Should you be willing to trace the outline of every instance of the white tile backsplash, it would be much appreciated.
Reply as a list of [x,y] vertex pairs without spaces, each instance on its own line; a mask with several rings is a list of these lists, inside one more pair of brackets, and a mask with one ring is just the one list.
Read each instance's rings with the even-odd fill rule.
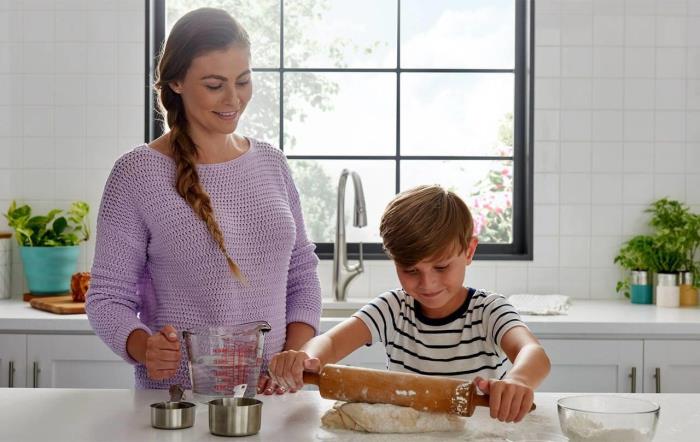
[[630,78],[654,78],[656,75],[656,50],[652,47],[626,47],[624,50],[624,67],[625,77]]
[[590,16],[577,14],[561,14],[561,44],[565,46],[591,46],[593,43],[593,24]]
[[592,81],[592,107],[596,109],[623,109],[624,105],[624,82],[622,79],[610,78],[594,78]]
[[534,236],[534,258],[530,265],[534,267],[552,267],[558,265],[559,249],[559,236]]
[[599,77],[620,78],[624,76],[624,61],[625,61],[623,48],[619,47],[595,47],[593,50],[593,77]]
[[625,79],[624,90],[624,108],[631,110],[642,110],[653,109],[655,101],[654,88],[654,79],[629,78]]
[[623,147],[622,143],[616,142],[594,142],[592,145],[591,170],[593,173],[608,172],[620,172],[623,168]]
[[625,111],[624,116],[624,141],[653,141],[654,137],[654,112],[650,111]]
[[683,175],[673,174],[669,174],[665,175],[661,174],[657,174],[654,183],[654,199],[669,198],[684,201],[686,198],[686,187],[685,178]]
[[584,46],[580,47],[574,46],[562,46],[561,53],[561,71],[562,77],[590,77],[593,72],[592,59],[593,61],[593,48],[589,46]]
[[656,16],[656,34],[655,42],[657,47],[682,47],[686,45],[687,38],[686,27],[687,22],[685,16]]
[[[616,235],[618,236],[622,234],[622,227],[623,211],[621,205],[593,205],[590,210],[591,212],[591,232],[593,240],[599,237],[599,235]],[[613,244],[609,247],[617,248],[619,244]],[[605,242],[610,242],[606,238]]]
[[533,211],[534,223],[534,236],[551,235],[559,235],[559,205],[546,205],[540,204],[535,206]]
[[657,78],[679,78],[685,76],[686,68],[686,48],[666,47],[660,47],[656,49],[656,71],[655,73]]
[[636,47],[653,47],[655,43],[655,25],[656,23],[654,15],[641,15],[637,16],[627,16],[624,23],[625,41],[625,45],[627,48]]
[[[700,1],[664,0],[537,0],[535,31],[534,261],[528,262],[477,261],[468,270],[466,283],[503,292],[561,293],[584,298],[619,298],[613,288],[621,273],[612,261],[623,239],[648,231],[647,203],[664,194],[700,207]],[[92,205],[94,222],[103,186],[115,158],[143,140],[144,11],[142,1],[26,0],[21,8],[0,10],[0,205],[18,197],[46,210],[82,197]],[[399,285],[393,266],[389,261],[367,261],[366,272],[350,284],[350,296],[367,297]],[[330,296],[330,261],[324,259],[318,268],[325,295]],[[83,267],[90,266],[94,243],[84,246]],[[13,288],[21,291],[23,279],[14,277]]]
[[581,298],[585,299],[590,297],[590,269],[585,266],[584,267],[574,268],[561,268],[559,275],[559,291],[561,294],[577,298]]
[[592,114],[590,110],[562,110],[560,113],[560,139],[563,141],[589,141],[591,138],[591,126]]
[[592,101],[592,82],[590,78],[584,79],[572,79],[566,78],[561,80],[561,108],[570,109],[590,109]]
[[591,168],[591,162],[592,156],[591,143],[587,142],[561,142],[561,172],[590,172]]
[[623,176],[619,174],[593,174],[591,180],[591,200],[592,204],[601,205],[618,205],[623,203],[623,198],[622,194],[623,190]]
[[563,173],[560,177],[560,202],[563,204],[590,204],[591,200],[591,175],[584,173]]
[[657,110],[685,110],[686,100],[686,80],[683,78],[678,78],[676,79],[657,79],[655,85],[655,106]]
[[557,140],[560,135],[560,111],[542,110],[537,113],[537,118],[534,123],[535,129],[535,140]]
[[696,169],[693,174],[686,174],[686,196],[688,204],[696,205],[700,205],[700,173],[698,173],[700,169]]
[[591,214],[590,205],[584,204],[579,204],[575,205],[571,204],[562,204],[560,207],[560,234],[563,235],[589,236],[591,232]]
[[686,140],[691,142],[695,142],[700,141],[700,111],[686,111]]
[[617,141],[619,142],[623,140],[623,122],[624,112],[615,110],[601,110],[593,113],[592,117],[592,139],[597,142],[610,141]]
[[[625,36],[624,33],[625,27],[624,25],[625,21],[623,16],[619,15],[595,15],[593,18],[593,44],[597,46],[623,46]],[[608,13],[613,14],[610,10]]]

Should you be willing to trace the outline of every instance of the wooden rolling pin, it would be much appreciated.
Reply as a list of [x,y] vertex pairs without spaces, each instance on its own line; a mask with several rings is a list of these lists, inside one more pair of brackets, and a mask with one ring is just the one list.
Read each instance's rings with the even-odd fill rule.
[[[476,385],[469,381],[437,376],[431,376],[328,364],[323,367],[320,373],[303,372],[304,383],[317,385],[322,398],[353,402],[380,403],[409,407],[421,411],[441,412],[471,417],[476,406],[489,407],[489,396],[476,394]],[[535,409],[534,403],[530,411]]]

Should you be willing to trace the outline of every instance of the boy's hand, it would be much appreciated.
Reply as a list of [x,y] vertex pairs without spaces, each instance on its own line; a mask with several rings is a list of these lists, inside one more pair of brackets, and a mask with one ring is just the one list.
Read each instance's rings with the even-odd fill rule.
[[477,387],[485,394],[489,394],[490,416],[504,422],[520,422],[529,411],[534,401],[534,393],[532,388],[523,382],[516,379],[511,379],[507,378],[502,380],[492,379],[487,380],[477,376],[474,380]]
[[288,350],[274,355],[269,363],[268,370],[273,381],[281,387],[286,389],[293,393],[299,390],[303,387],[303,371],[319,372],[320,368],[320,360],[317,358],[312,358],[306,353],[302,351]]

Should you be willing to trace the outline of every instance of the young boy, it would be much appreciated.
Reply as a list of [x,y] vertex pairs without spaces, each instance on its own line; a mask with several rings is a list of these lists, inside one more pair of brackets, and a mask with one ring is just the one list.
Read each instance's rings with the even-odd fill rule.
[[[422,374],[447,376],[473,380],[481,391],[490,395],[490,416],[506,422],[518,422],[527,414],[533,401],[533,391],[549,373],[550,363],[543,349],[512,307],[502,295],[463,287],[466,268],[471,262],[477,245],[477,238],[473,236],[473,219],[465,203],[456,195],[437,186],[419,186],[398,195],[389,203],[381,220],[380,232],[385,250],[394,262],[402,288],[383,293],[352,316],[325,333],[310,340],[298,351],[291,350],[276,354],[270,361],[269,371],[276,384],[293,392],[303,387],[302,374],[304,370],[317,371],[325,364],[337,362],[361,346],[381,342],[385,345],[388,369]],[[508,359],[513,363],[508,374],[504,365]]]

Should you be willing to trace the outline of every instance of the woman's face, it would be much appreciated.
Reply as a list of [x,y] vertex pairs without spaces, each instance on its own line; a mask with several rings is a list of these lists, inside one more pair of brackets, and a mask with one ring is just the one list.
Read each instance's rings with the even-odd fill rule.
[[223,134],[230,134],[235,131],[240,117],[252,97],[252,84],[248,49],[242,46],[234,45],[225,49],[209,52],[194,58],[183,80],[171,82],[170,86],[172,90],[181,95],[188,123],[208,133]]

